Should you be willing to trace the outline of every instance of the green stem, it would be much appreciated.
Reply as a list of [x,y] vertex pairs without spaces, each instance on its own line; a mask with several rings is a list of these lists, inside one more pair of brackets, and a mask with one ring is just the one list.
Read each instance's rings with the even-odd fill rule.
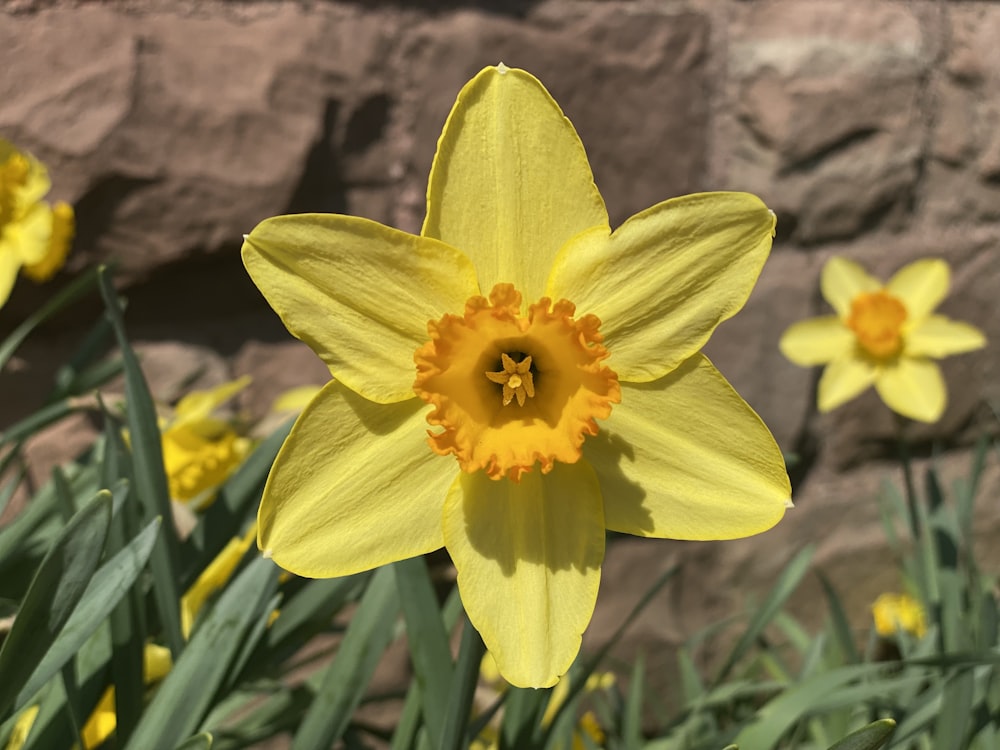
[[463,619],[463,631],[454,678],[450,695],[441,746],[441,750],[459,750],[467,746],[466,732],[482,658],[485,653],[485,647],[479,634],[474,628],[466,615]]

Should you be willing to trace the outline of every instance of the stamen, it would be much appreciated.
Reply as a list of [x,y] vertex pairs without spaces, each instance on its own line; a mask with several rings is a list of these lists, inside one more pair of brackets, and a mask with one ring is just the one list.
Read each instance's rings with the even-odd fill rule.
[[593,314],[574,319],[575,305],[564,299],[553,304],[547,297],[529,306],[526,318],[520,315],[521,296],[510,284],[498,284],[487,299],[479,296],[468,299],[464,316],[448,315],[427,325],[432,339],[416,351],[417,377],[413,387],[417,395],[435,407],[427,416],[429,424],[442,428],[440,432],[428,432],[430,445],[436,453],[455,455],[463,472],[485,471],[493,479],[509,478],[516,481],[539,462],[543,473],[551,470],[556,460],[571,464],[579,460],[585,436],[598,434],[597,420],[609,416],[612,404],[621,401],[617,374],[601,363],[609,355],[601,343],[600,322]]

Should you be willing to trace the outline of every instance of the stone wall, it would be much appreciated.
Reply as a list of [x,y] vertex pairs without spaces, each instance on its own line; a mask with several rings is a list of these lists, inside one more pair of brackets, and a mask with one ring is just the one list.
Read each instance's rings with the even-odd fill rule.
[[[980,2],[653,0],[474,2],[221,2],[21,0],[0,9],[0,133],[44,159],[54,176],[53,196],[73,202],[79,214],[79,240],[63,282],[89,263],[114,261],[128,302],[129,333],[141,343],[156,394],[169,400],[187,378],[206,384],[248,372],[256,376],[244,407],[260,410],[273,394],[295,383],[323,381],[327,370],[301,345],[291,340],[245,276],[237,254],[242,235],[266,216],[295,211],[354,212],[413,232],[422,218],[425,181],[441,125],[460,86],[481,67],[500,61],[529,69],[543,81],[581,133],[614,223],[669,196],[701,190],[738,189],[759,193],[780,217],[774,252],[745,311],[719,328],[708,353],[771,427],[784,450],[797,453],[795,510],[770,535],[740,542],[702,545],[624,540],[611,546],[591,644],[601,641],[654,574],[675,559],[687,562],[679,583],[637,626],[646,650],[678,641],[709,618],[739,610],[747,592],[762,591],[796,550],[811,540],[837,583],[851,587],[849,606],[860,624],[874,595],[897,584],[882,543],[874,501],[896,433],[896,422],[872,392],[822,418],[814,410],[817,372],[795,368],[777,352],[778,336],[793,321],[825,311],[817,290],[818,270],[833,253],[858,259],[883,277],[918,256],[940,255],[953,265],[953,290],[942,312],[982,327],[992,342],[1000,341],[1000,44],[1000,5]],[[912,431],[919,449],[942,449],[948,472],[960,476],[968,459],[963,447],[998,424],[991,407],[1000,404],[1000,350],[995,346],[944,362],[951,403],[940,423]],[[24,349],[16,370],[0,375],[0,425],[33,408],[72,341],[99,310],[96,303],[42,332]],[[52,291],[22,281],[0,316],[0,332],[8,330]],[[41,471],[52,452],[85,438],[88,425],[81,419],[33,446]],[[1000,512],[984,508],[982,530],[995,538]],[[995,500],[1000,482],[994,461],[987,471],[987,498]],[[804,603],[802,613],[818,621],[822,608]]]

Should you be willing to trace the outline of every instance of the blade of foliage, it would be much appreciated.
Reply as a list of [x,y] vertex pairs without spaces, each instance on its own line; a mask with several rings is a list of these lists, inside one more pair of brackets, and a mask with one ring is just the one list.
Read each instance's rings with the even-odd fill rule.
[[21,605],[19,612],[0,650],[0,717],[5,718],[11,711],[18,694],[61,631],[82,597],[99,563],[111,520],[111,492],[102,491],[72,518],[41,563]]
[[[584,662],[579,670],[571,669],[570,676],[570,685],[565,699],[552,718],[551,726],[557,723],[569,704],[573,701],[586,684],[587,680],[597,667],[606,657],[615,644],[619,642],[627,629],[645,608],[666,584],[680,570],[679,566],[673,566],[664,572],[656,579],[643,596],[619,625],[609,639],[594,655]],[[535,743],[539,743],[538,735],[544,733],[544,729],[540,725],[536,727]]]
[[724,680],[735,665],[750,649],[757,640],[763,630],[771,621],[797,587],[808,570],[815,548],[810,544],[799,552],[788,564],[774,587],[768,594],[764,602],[756,611],[747,628],[740,637],[715,677],[714,684],[718,684]]
[[63,419],[73,413],[80,410],[78,402],[74,399],[66,398],[44,406],[0,433],[0,444],[11,443],[26,439],[40,430]]
[[757,720],[744,728],[735,739],[737,745],[750,748],[767,748],[775,746],[779,739],[797,722],[809,714],[834,707],[839,707],[844,701],[849,705],[856,705],[865,699],[865,695],[880,695],[889,687],[883,682],[875,682],[853,685],[843,694],[835,694],[835,690],[858,680],[876,675],[886,667],[878,664],[864,664],[843,667],[822,673],[789,688],[770,701],[758,711]]
[[963,670],[954,675],[942,688],[943,699],[934,734],[936,744],[940,747],[963,747],[966,743],[966,734],[971,722],[970,708],[974,705],[974,678],[971,670]]
[[397,562],[394,566],[399,599],[405,620],[410,653],[416,680],[421,684],[422,706],[425,723],[433,747],[440,747],[448,708],[448,695],[453,669],[448,634],[444,627],[438,602],[425,560],[422,556]]
[[26,704],[38,689],[75,655],[108,616],[117,603],[134,583],[145,566],[155,542],[160,519],[154,519],[137,537],[95,572],[81,599],[62,629],[19,692],[15,701],[15,710]]
[[462,632],[458,657],[455,667],[454,676],[448,696],[448,711],[441,746],[442,750],[458,750],[467,746],[470,738],[466,738],[466,730],[485,647],[479,634],[465,615],[463,619]]
[[72,357],[57,370],[55,377],[55,387],[49,398],[55,400],[68,396],[87,392],[104,380],[95,383],[94,375],[100,372],[105,373],[110,377],[115,371],[114,364],[120,370],[122,361],[115,359],[104,361],[96,361],[110,348],[113,332],[109,319],[101,316],[82,339]]
[[[540,726],[545,707],[551,697],[552,689],[540,689],[507,687],[506,698],[500,729],[500,750],[530,750],[545,747],[545,741],[535,729]],[[567,698],[561,706],[562,711],[549,722],[549,734],[559,728],[557,725],[571,699]]]
[[[125,371],[125,388],[127,403],[127,420],[133,459],[134,490],[145,509],[147,518],[157,517],[172,518],[172,514],[163,464],[161,437],[155,407],[137,358],[127,339],[119,298],[114,289],[107,268],[99,268],[99,288],[120,349]],[[168,645],[176,658],[183,651],[184,643],[180,621],[178,579],[179,546],[173,524],[162,524],[159,540],[153,551],[151,566],[154,582],[153,591]]]
[[[303,633],[312,634],[320,629],[326,629],[335,614],[341,610],[346,603],[357,598],[368,582],[372,574],[367,571],[350,576],[339,578],[310,580],[282,606],[280,617],[276,620],[266,634],[266,641],[269,648],[273,649],[287,642],[295,649],[305,640]],[[314,623],[317,627],[309,628],[309,623]]]
[[639,750],[642,746],[642,715],[645,675],[644,660],[640,655],[635,661],[629,681],[628,690],[622,722],[622,738],[624,742],[624,747],[630,750]]
[[858,663],[861,659],[847,615],[840,598],[827,576],[821,571],[816,572],[826,597],[831,618],[831,624],[835,640],[843,655],[846,662],[850,664]]
[[885,744],[895,730],[896,722],[892,719],[888,718],[876,721],[850,734],[834,744],[827,750],[877,750]]
[[352,713],[360,702],[382,655],[392,641],[395,621],[399,606],[394,574],[390,566],[385,566],[375,573],[349,625],[336,656],[326,671],[323,681],[293,740],[292,750],[326,750],[342,736],[350,721]]
[[191,737],[177,745],[175,750],[211,750],[213,743],[213,738],[211,734],[207,733],[201,733]]
[[94,284],[97,274],[95,270],[88,270],[72,282],[68,284],[51,297],[39,308],[14,329],[0,345],[0,372],[21,344],[36,327],[87,293]]
[[194,732],[211,706],[217,689],[223,683],[248,631],[257,620],[269,616],[266,608],[274,593],[277,581],[277,568],[268,560],[259,557],[241,571],[223,593],[193,634],[188,646],[177,660],[144,713],[126,747],[132,750],[171,747]]

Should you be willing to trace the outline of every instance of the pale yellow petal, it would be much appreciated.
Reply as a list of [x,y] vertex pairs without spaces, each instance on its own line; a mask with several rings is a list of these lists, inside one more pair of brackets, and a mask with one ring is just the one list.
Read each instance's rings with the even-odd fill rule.
[[193,391],[179,400],[174,409],[175,424],[207,418],[214,411],[221,405],[246,388],[251,382],[251,376],[244,376],[238,379],[226,382],[212,389]]
[[818,385],[818,407],[820,412],[828,412],[852,399],[868,388],[875,382],[876,374],[875,366],[868,360],[858,356],[853,351],[831,361],[824,370]]
[[26,743],[41,707],[37,704],[26,708],[20,713],[12,729],[6,746],[6,750],[22,750]]
[[455,249],[433,239],[413,236],[355,216],[317,215],[280,216],[260,223],[248,236],[243,246],[243,261],[251,277],[292,334],[306,342],[324,360],[335,377],[356,392],[378,403],[392,403],[413,397],[414,351],[428,340],[427,323],[447,313],[462,314],[466,300],[478,292],[475,271],[469,259]]
[[852,302],[859,293],[872,292],[881,288],[882,284],[876,279],[868,274],[859,264],[842,257],[834,256],[827,261],[821,273],[821,292],[824,298],[835,310],[841,318],[846,318],[850,311]]
[[23,273],[36,283],[42,283],[51,279],[65,265],[66,259],[71,248],[75,227],[74,211],[70,205],[64,202],[58,202],[52,209],[52,222],[45,254],[38,262],[26,264],[23,268]]
[[827,363],[850,352],[855,346],[855,336],[837,316],[824,316],[801,321],[790,326],[783,334],[779,342],[779,347],[784,356],[797,365],[806,367]]
[[145,685],[152,685],[162,680],[169,673],[173,666],[172,653],[170,649],[153,643],[148,643],[144,646],[143,655],[143,677]]
[[258,515],[260,548],[284,569],[305,577],[320,578],[348,575],[435,550],[443,545],[441,517],[445,496],[458,468],[455,459],[434,454],[427,443],[426,411],[430,408],[418,399],[384,406],[366,400],[336,381],[331,381],[303,411],[278,455],[267,482]]
[[601,331],[611,355],[609,364],[624,381],[645,382],[657,379],[700,350],[718,324],[738,311],[744,304],[769,253],[775,220],[773,215],[756,195],[720,192],[689,195],[665,201],[632,217],[612,234],[597,229],[580,235],[557,256],[546,293],[554,299],[566,298],[577,306],[577,315],[594,314],[602,321]]
[[430,176],[427,193],[428,209],[421,234],[441,240],[467,253],[473,260],[484,292],[501,282],[514,283],[529,304],[542,296],[552,261],[562,246],[577,233],[596,226],[608,228],[607,210],[594,182],[584,148],[570,122],[541,84],[527,72],[502,66],[485,68],[462,89],[444,127]]
[[920,358],[901,357],[891,365],[881,368],[875,383],[876,390],[886,405],[898,414],[918,421],[930,423],[935,422],[940,418],[945,408],[947,399],[946,388],[939,367],[932,361]]
[[37,203],[31,207],[21,219],[5,227],[3,232],[5,240],[8,241],[22,264],[31,264],[38,263],[44,259],[48,251],[53,225],[53,216],[52,211],[46,203]]
[[2,307],[8,300],[21,265],[20,260],[9,243],[0,232],[0,307]]
[[106,688],[93,712],[81,729],[81,734],[85,750],[95,750],[113,734],[116,728],[115,695],[115,690],[113,686]]
[[582,634],[591,619],[597,594],[604,552],[605,532],[601,494],[594,471],[584,461],[573,464],[556,463],[550,473],[528,472],[517,482],[489,479],[485,472],[461,473],[449,492],[444,515],[445,543],[456,567],[461,598],[470,619],[493,654],[502,677],[519,687],[545,687],[553,685],[569,668],[579,650]]
[[667,376],[649,384],[623,384],[622,401],[602,424],[600,434],[584,442],[584,455],[598,473],[605,504],[607,528],[635,535],[690,540],[732,539],[752,535],[769,529],[782,518],[791,490],[782,455],[766,426],[707,359],[699,353]]
[[321,386],[315,385],[305,385],[286,390],[277,396],[272,403],[270,410],[273,413],[292,412],[300,412],[312,400],[321,389]]
[[922,320],[920,324],[908,332],[905,337],[905,355],[915,357],[925,356],[939,358],[981,349],[986,345],[986,339],[983,333],[974,326],[939,315],[930,315]]
[[[231,539],[202,572],[197,579],[180,599],[182,632],[185,638],[189,637],[198,613],[211,596],[226,585],[240,561],[256,537],[257,525],[253,524],[242,538],[238,537]],[[155,669],[157,665],[154,661],[151,666]]]
[[901,300],[906,308],[909,320],[915,322],[921,320],[932,312],[947,295],[950,283],[950,268],[943,260],[930,258],[916,261],[901,268],[886,284],[886,291]]

